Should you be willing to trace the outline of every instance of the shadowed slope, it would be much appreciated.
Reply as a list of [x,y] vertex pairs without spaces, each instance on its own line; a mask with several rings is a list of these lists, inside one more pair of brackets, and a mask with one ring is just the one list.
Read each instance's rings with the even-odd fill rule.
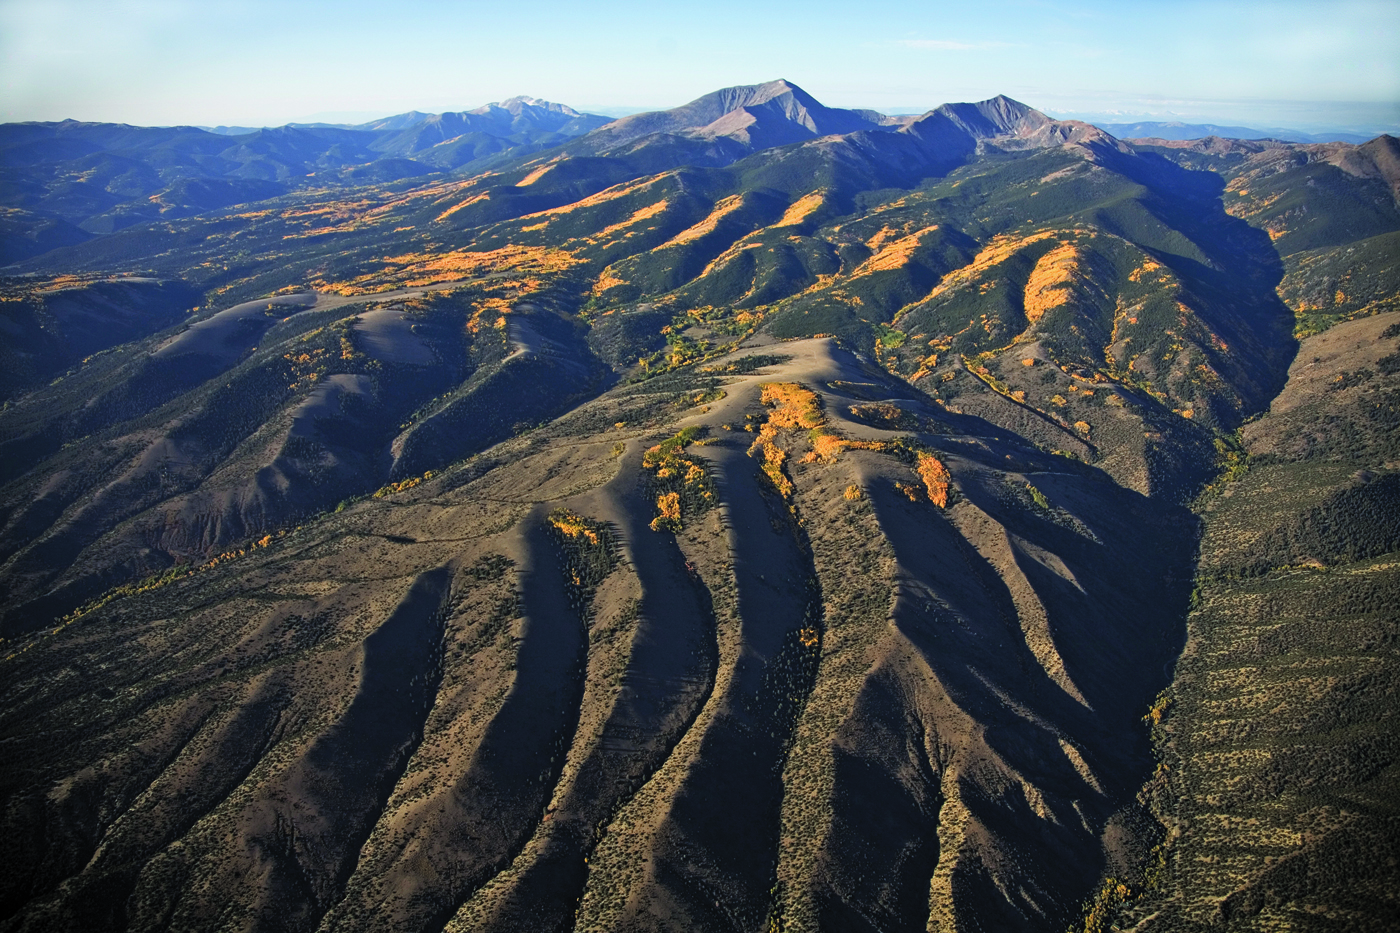
[[[723,394],[675,396],[662,382],[613,390],[564,419],[402,492],[330,515],[249,554],[108,604],[10,661],[3,727],[14,749],[73,735],[9,775],[7,832],[50,854],[42,872],[12,879],[7,900],[14,930],[84,919],[85,929],[218,927],[217,916],[241,916],[253,930],[369,929],[389,917],[402,929],[765,929],[770,921],[919,929],[934,908],[958,929],[993,913],[1015,929],[1060,922],[1095,880],[1106,825],[1148,767],[1135,719],[1173,642],[1170,598],[1144,606],[1141,593],[1173,594],[1174,552],[1137,531],[1170,519],[1167,512],[1114,486],[1091,469],[1039,453],[974,419],[942,413],[827,340],[784,344],[786,362],[736,357]],[[679,438],[686,484],[713,482],[713,500],[689,492],[675,532],[659,530],[668,481],[647,448],[689,424]],[[83,803],[95,793],[142,802],[112,830]],[[875,427],[865,407],[888,404],[941,434]],[[929,454],[946,466],[945,510],[929,500]],[[809,392],[817,433],[783,427]],[[79,664],[111,700],[52,673]],[[112,754],[134,734],[150,748],[137,757]],[[48,799],[42,789],[67,781],[82,795]],[[223,782],[188,783],[216,767]]]

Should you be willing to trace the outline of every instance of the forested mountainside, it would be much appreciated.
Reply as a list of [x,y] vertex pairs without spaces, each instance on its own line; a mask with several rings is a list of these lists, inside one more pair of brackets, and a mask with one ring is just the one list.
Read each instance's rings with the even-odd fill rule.
[[[35,232],[2,283],[9,369],[0,419],[0,630],[4,832],[29,847],[0,894],[3,929],[841,930],[1385,928],[1394,916],[1395,644],[1396,374],[1400,369],[1400,143],[1127,140],[999,98],[901,118],[827,108],[788,81],[719,91],[678,109],[593,126],[572,110],[529,100],[492,119],[522,136],[485,163],[448,160],[415,177],[287,188],[72,237],[54,249]],[[414,154],[468,143],[475,123],[413,116],[364,130]]]
[[0,125],[0,229],[4,234],[0,262],[8,263],[152,220],[176,218],[301,190],[325,193],[340,187],[397,181],[445,171],[467,170],[551,147],[610,122],[609,118],[580,113],[566,106],[523,96],[458,113],[429,114],[413,112],[359,126],[297,125],[269,128],[140,127],[73,121]]

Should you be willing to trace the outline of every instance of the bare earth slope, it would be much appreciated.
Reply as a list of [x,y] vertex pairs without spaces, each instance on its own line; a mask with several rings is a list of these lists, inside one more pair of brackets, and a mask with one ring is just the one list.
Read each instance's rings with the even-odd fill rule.
[[404,929],[768,929],[771,923],[846,929],[1045,928],[1069,921],[1106,861],[1104,834],[1151,766],[1145,733],[1134,724],[1172,653],[1189,573],[1182,514],[1114,485],[1098,472],[1025,446],[982,422],[933,408],[828,340],[812,340],[721,359],[704,371],[613,391],[563,419],[401,492],[321,518],[252,551],[93,610],[4,664],[5,836],[30,839],[35,857],[5,876],[5,929]]
[[[792,84],[771,81],[589,131],[586,116],[526,99],[434,121],[413,113],[373,131],[425,164],[473,171],[426,176],[393,153],[254,205],[235,194],[33,255],[5,283],[3,327],[23,339],[0,427],[0,822],[13,855],[0,875],[0,930],[959,930],[1383,928],[1394,918],[1395,580],[1400,349],[1396,143],[1121,140],[1000,97],[903,119],[825,108]],[[283,155],[326,136],[297,130],[243,140]]]

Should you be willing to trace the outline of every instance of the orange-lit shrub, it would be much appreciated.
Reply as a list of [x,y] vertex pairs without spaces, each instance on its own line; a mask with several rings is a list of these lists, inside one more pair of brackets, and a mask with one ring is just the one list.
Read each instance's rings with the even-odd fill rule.
[[951,476],[940,460],[930,454],[918,453],[917,470],[927,489],[929,499],[942,509],[947,507]]
[[714,503],[715,497],[713,483],[700,461],[684,456],[684,448],[698,438],[701,429],[691,426],[646,451],[643,456],[643,467],[653,472],[652,486],[658,495],[657,502],[658,514],[649,526],[656,531],[668,530],[674,532],[683,529],[683,515],[699,513]]
[[680,497],[676,491],[658,495],[656,502],[658,514],[650,524],[651,529],[655,531],[668,530],[674,532],[682,529]]

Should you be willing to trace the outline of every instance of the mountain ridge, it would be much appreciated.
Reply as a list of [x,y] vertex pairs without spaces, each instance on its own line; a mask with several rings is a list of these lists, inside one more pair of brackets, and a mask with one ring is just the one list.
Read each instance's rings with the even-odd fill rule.
[[[526,141],[419,122],[449,172],[379,157],[287,190],[315,145],[352,131],[287,129],[222,144],[246,149],[238,181],[275,194],[180,215],[175,185],[132,154],[98,153],[43,196],[97,199],[80,185],[163,183],[164,217],[31,256],[0,281],[10,377],[0,415],[0,801],[0,828],[31,856],[0,876],[0,927],[8,931],[181,929],[483,931],[1100,929],[1111,923],[1152,933],[1312,922],[1380,930],[1394,913],[1394,662],[1400,400],[1400,209],[1393,187],[1398,143],[1125,140],[1001,96],[897,120],[826,108],[783,81],[723,90],[612,135],[606,126],[547,146],[560,108]],[[519,99],[480,116],[505,133],[536,104]]]
[[1349,132],[1311,133],[1277,128],[1271,129],[1259,129],[1243,126],[1186,123],[1181,121],[1146,121],[1126,123],[1091,121],[1119,138],[1161,138],[1175,141],[1197,139],[1213,136],[1246,140],[1269,139],[1297,143],[1316,143],[1339,142],[1360,144],[1374,137]]

